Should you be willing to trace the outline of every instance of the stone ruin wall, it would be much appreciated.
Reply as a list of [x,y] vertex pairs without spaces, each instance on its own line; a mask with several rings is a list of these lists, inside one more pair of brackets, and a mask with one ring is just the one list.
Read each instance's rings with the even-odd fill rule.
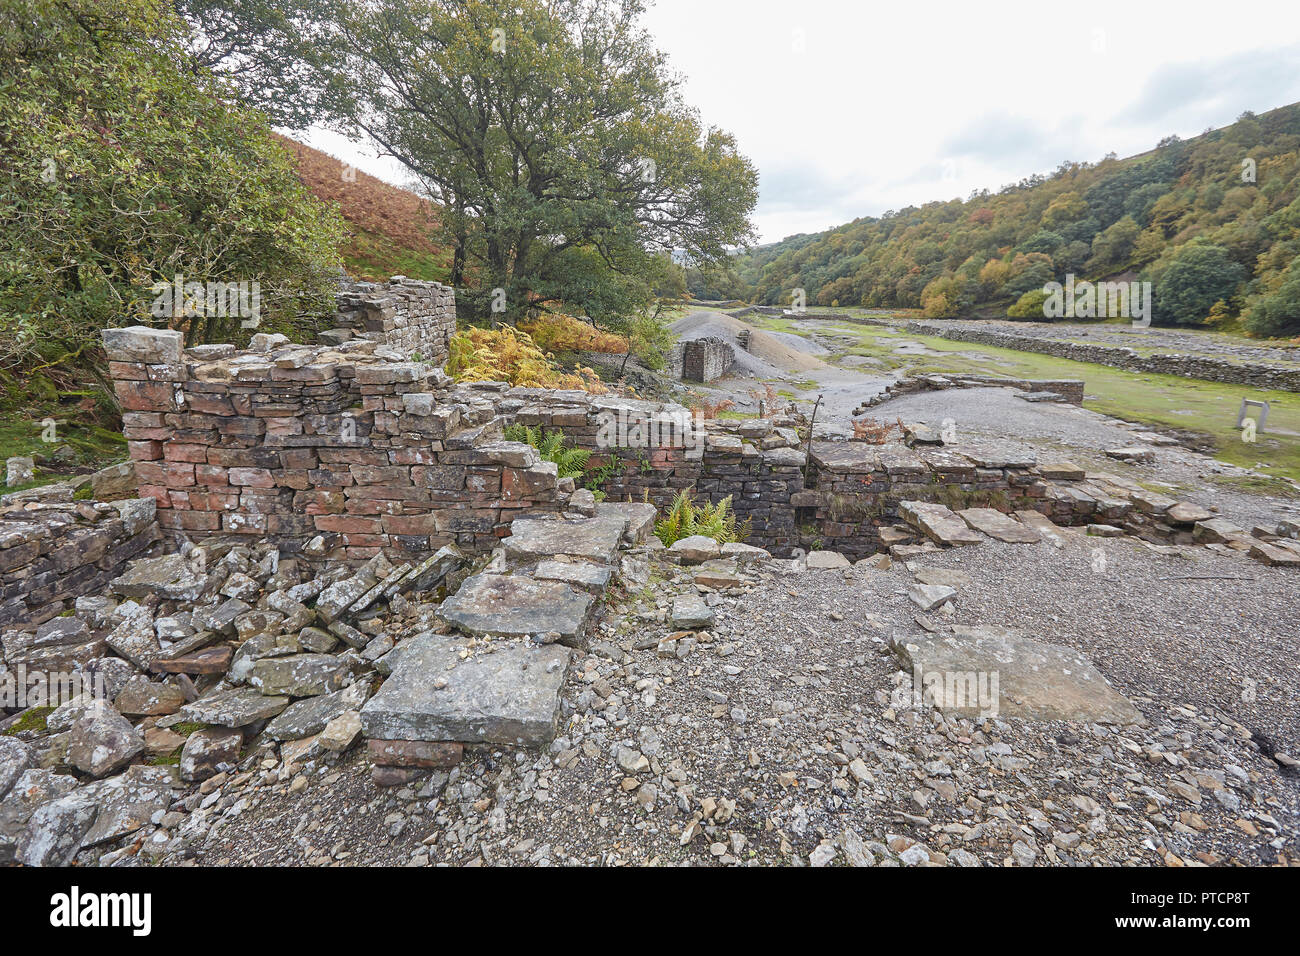
[[180,333],[138,327],[105,331],[104,340],[141,496],[155,498],[163,532],[196,540],[220,535],[270,540],[288,554],[362,561],[384,552],[393,557],[426,555],[449,543],[481,551],[506,534],[517,514],[557,511],[561,492],[554,465],[543,463],[529,446],[501,441],[490,402],[459,400],[443,372],[425,363],[407,361],[401,352],[360,339],[336,347],[283,345],[255,337],[254,345],[267,351],[237,351],[231,346],[201,346],[183,352]]
[[416,357],[440,367],[447,361],[450,338],[456,331],[456,312],[454,289],[436,282],[414,280],[398,276],[386,283],[352,282],[346,284],[337,296],[336,328],[321,334],[325,344],[337,345],[355,339],[362,339],[397,349],[409,359]]
[[683,380],[702,383],[710,382],[722,377],[730,370],[735,360],[734,347],[719,337],[706,337],[688,341],[682,344],[681,365],[681,376]]
[[[1127,348],[1081,344],[979,328],[942,326],[912,321],[905,326],[909,333],[939,336],[947,339],[1033,352],[1071,360],[1095,363],[1135,372],[1172,375],[1222,383],[1296,392],[1300,391],[1300,369],[1285,366],[1231,361],[1209,357],[1164,353],[1144,355]],[[881,324],[881,320],[857,319],[857,321]]]
[[858,442],[813,442],[807,453],[792,420],[759,419],[703,422],[703,450],[698,452],[699,434],[683,435],[682,419],[670,414],[656,421],[658,446],[608,448],[601,431],[611,419],[628,421],[628,428],[663,415],[663,405],[590,396],[582,392],[538,394],[529,400],[505,411],[513,422],[562,430],[576,446],[593,451],[592,463],[604,474],[603,488],[610,501],[650,501],[663,510],[681,490],[715,503],[730,495],[739,522],[751,526],[747,542],[786,556],[796,549],[827,548],[857,559],[883,549],[881,529],[902,524],[898,503],[909,500],[933,501],[953,508],[992,507],[1002,511],[1035,510],[1066,526],[1119,517],[1119,502],[1042,480],[1032,457],[997,455],[969,449],[962,451],[927,446],[907,447],[897,442],[879,446]]

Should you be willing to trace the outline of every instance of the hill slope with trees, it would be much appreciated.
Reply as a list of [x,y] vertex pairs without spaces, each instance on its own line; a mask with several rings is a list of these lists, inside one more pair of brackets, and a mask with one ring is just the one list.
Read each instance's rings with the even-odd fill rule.
[[740,293],[761,304],[789,304],[793,289],[804,288],[808,305],[921,308],[931,317],[1011,314],[1042,319],[1043,284],[1073,274],[1077,279],[1134,278],[1153,282],[1155,324],[1241,323],[1251,333],[1268,336],[1300,335],[1300,103],[1258,115],[1244,113],[1234,124],[1185,141],[1170,136],[1150,152],[1121,160],[1112,154],[1096,163],[1064,163],[1048,176],[1036,175],[999,190],[863,218],[819,234],[794,236],[736,257],[733,277],[710,277],[716,292]]

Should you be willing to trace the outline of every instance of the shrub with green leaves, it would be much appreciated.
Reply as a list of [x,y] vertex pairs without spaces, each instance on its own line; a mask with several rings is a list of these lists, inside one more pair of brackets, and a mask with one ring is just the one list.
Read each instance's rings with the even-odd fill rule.
[[703,535],[714,539],[721,543],[737,542],[748,536],[749,528],[748,520],[738,528],[735,513],[731,508],[732,496],[727,496],[715,504],[708,502],[698,505],[693,502],[689,492],[682,491],[677,494],[665,515],[656,522],[655,533],[665,546],[670,546],[678,540],[695,535]]
[[287,150],[272,139],[263,114],[233,104],[234,90],[194,65],[186,49],[188,29],[166,0],[11,0],[0,7],[0,190],[0,368],[27,369],[50,363],[82,363],[93,354],[103,327],[136,323],[182,327],[190,343],[247,339],[246,315],[213,319],[208,314],[179,319],[152,315],[156,283],[259,283],[260,330],[309,334],[313,322],[331,315],[344,225],[336,210],[314,198],[302,184]]
[[516,424],[508,426],[505,430],[505,438],[510,441],[525,443],[537,449],[542,460],[555,463],[559,478],[571,477],[576,479],[584,475],[591,452],[587,450],[573,447],[561,430],[554,430],[544,433],[540,426],[529,426]]

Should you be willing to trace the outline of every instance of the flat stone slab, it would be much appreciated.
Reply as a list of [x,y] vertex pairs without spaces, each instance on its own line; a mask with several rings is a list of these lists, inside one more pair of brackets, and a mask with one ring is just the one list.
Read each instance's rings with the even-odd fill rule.
[[969,573],[961,570],[925,567],[917,567],[914,572],[915,579],[919,584],[934,585],[942,585],[953,588],[958,588],[971,585],[973,580]]
[[272,718],[284,711],[291,701],[285,696],[265,696],[255,688],[234,688],[229,690],[211,694],[181,708],[176,716],[181,720],[234,728],[242,727],[260,720]]
[[570,656],[569,649],[555,644],[538,646],[519,643],[460,659],[464,643],[445,636],[425,635],[411,639],[397,667],[375,695],[361,709],[362,732],[371,739],[409,741],[450,741],[535,746],[547,743],[554,737],[559,716],[560,694]]
[[1015,511],[1015,517],[1024,525],[1038,532],[1042,538],[1059,547],[1063,545],[1065,540],[1062,528],[1045,515],[1040,512],[1029,509]]
[[1128,446],[1119,448],[1105,449],[1104,454],[1111,458],[1122,461],[1148,463],[1155,461],[1154,451],[1148,446]]
[[514,563],[530,562],[562,555],[606,563],[612,562],[628,521],[621,515],[607,514],[603,516],[573,520],[526,518],[516,519],[511,526],[511,535],[502,542],[508,560]]
[[972,508],[956,512],[970,527],[998,540],[1008,543],[1039,543],[1042,537],[1034,530],[1021,523],[1014,518],[995,509],[985,508]]
[[1179,502],[1166,510],[1164,514],[1168,521],[1178,524],[1193,524],[1213,518],[1214,514],[1201,506],[1186,502]]
[[954,546],[978,544],[985,540],[979,533],[967,526],[965,522],[945,506],[936,503],[915,501],[905,501],[899,503],[899,515],[910,525],[914,527],[939,544]]
[[440,605],[438,616],[444,621],[471,635],[528,636],[558,633],[560,642],[572,645],[580,643],[594,600],[592,595],[555,580],[539,580],[524,574],[509,575],[481,573],[466,580],[458,591]]
[[958,592],[954,587],[941,584],[916,584],[909,588],[907,593],[910,600],[923,611],[933,610],[956,597]]
[[1085,470],[1072,462],[1062,461],[1041,464],[1037,466],[1037,470],[1041,477],[1053,480],[1083,480],[1086,476]]
[[548,560],[540,563],[532,575],[537,579],[542,580],[558,581],[595,594],[601,594],[609,583],[612,573],[608,566],[585,561],[572,561]]
[[850,567],[851,563],[844,555],[838,552],[822,550],[820,551],[811,551],[806,557],[806,566],[809,570],[824,569],[840,569]]
[[895,645],[895,652],[914,676],[914,689],[933,688],[933,694],[922,702],[938,706],[946,713],[972,717],[1000,716],[1042,720],[1067,720],[1121,724],[1140,723],[1143,719],[1130,702],[1113,688],[1090,660],[1072,649],[1036,640],[998,628],[954,626],[951,634],[938,633],[912,637]]
[[1300,565],[1300,553],[1269,543],[1261,541],[1256,541],[1251,544],[1248,552],[1249,556],[1269,566],[1295,567]]
[[1196,541],[1207,543],[1224,543],[1237,536],[1241,536],[1245,533],[1243,529],[1227,519],[1220,517],[1215,517],[1198,522],[1193,529],[1193,534]]
[[643,543],[653,531],[658,512],[654,504],[642,502],[601,502],[596,505],[596,518],[610,517],[625,520],[624,537],[627,542],[634,545]]

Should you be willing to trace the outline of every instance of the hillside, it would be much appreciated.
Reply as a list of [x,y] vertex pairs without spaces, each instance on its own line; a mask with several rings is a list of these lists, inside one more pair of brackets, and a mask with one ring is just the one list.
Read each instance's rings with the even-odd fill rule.
[[[741,256],[735,264],[745,294],[762,304],[788,304],[792,288],[805,288],[808,305],[923,308],[930,317],[1008,314],[1039,317],[1043,283],[1069,274],[1092,280],[1131,272],[1154,285],[1157,324],[1198,324],[1209,318],[1265,335],[1300,335],[1300,103],[1257,116],[1247,113],[1232,125],[1185,141],[1171,136],[1150,152],[1120,160],[1111,155],[1096,163],[1064,163],[1049,176],[1036,175],[1001,190],[862,218],[819,234],[794,236]],[[1253,180],[1243,162],[1253,160]]]
[[441,249],[432,239],[437,226],[437,208],[434,203],[408,190],[394,186],[357,169],[350,169],[345,179],[346,164],[342,160],[283,136],[276,136],[293,154],[302,181],[316,197],[336,203],[352,234],[340,250],[345,266],[354,277],[379,280],[401,273],[414,278],[446,281],[450,254]]

